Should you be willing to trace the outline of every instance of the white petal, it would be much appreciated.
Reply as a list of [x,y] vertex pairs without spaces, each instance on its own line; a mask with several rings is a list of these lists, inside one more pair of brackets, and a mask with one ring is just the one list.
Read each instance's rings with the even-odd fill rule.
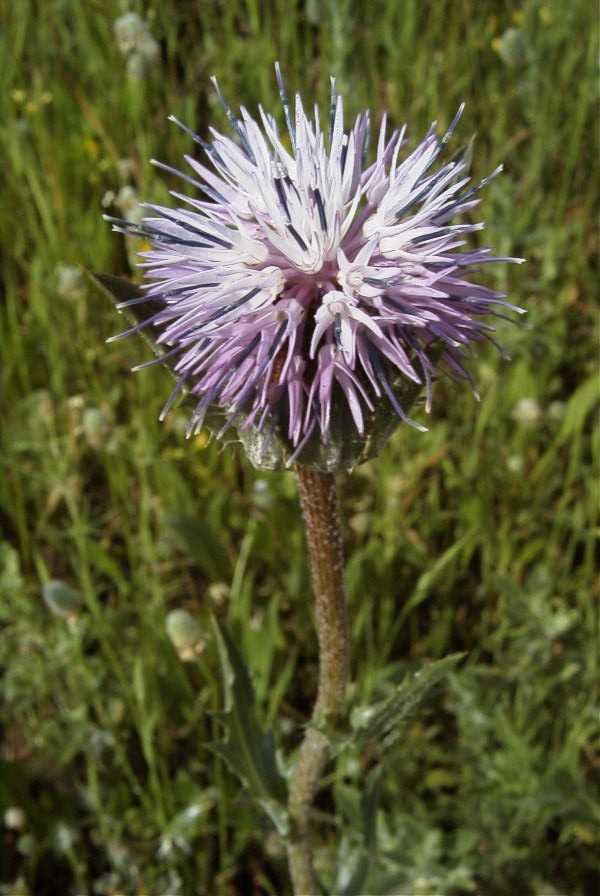
[[361,323],[378,336],[384,336],[380,328],[370,316],[358,308],[353,307],[350,312],[350,316]]
[[322,336],[331,325],[333,321],[330,314],[322,314],[319,320],[319,312],[315,316],[316,324],[311,341],[309,353],[310,358],[314,358],[316,353],[317,346]]
[[342,351],[347,361],[350,363],[354,355],[354,336],[352,327],[348,318],[346,317],[341,317],[341,326],[340,339]]

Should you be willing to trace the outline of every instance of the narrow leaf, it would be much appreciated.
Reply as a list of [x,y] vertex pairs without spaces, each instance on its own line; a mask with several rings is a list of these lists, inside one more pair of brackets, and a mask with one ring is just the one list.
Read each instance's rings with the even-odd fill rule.
[[369,741],[377,741],[384,750],[388,749],[398,738],[417,709],[466,654],[456,653],[437,661],[429,663],[420,670],[406,676],[398,686],[391,697],[371,707],[357,708],[352,713],[352,724],[355,731],[354,742],[363,748]]
[[380,796],[380,786],[382,767],[378,766],[369,773],[361,800],[361,810],[363,830],[363,843],[354,860],[354,865],[349,881],[340,887],[341,881],[345,875],[342,871],[338,876],[338,888],[341,896],[363,896],[370,869],[374,861],[377,849],[376,817]]
[[256,719],[254,691],[248,671],[240,654],[229,633],[223,625],[214,620],[214,626],[219,652],[225,695],[225,710],[218,715],[225,728],[225,739],[223,743],[211,745],[211,749],[223,758],[231,769],[248,789],[253,797],[269,815],[282,835],[287,834],[286,793],[285,781],[277,766],[274,740],[271,732],[264,732]]
[[172,532],[178,545],[182,547],[200,569],[214,581],[226,580],[230,573],[230,566],[225,545],[212,525],[208,516],[202,517],[189,514],[175,514],[167,517],[167,525]]

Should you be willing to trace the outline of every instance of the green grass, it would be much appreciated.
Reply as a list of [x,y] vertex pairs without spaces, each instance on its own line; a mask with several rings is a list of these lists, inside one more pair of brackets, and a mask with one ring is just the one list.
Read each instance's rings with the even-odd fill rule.
[[[26,817],[20,829],[4,825],[0,892],[15,894],[121,893],[154,896],[289,894],[282,843],[208,744],[218,736],[222,693],[210,614],[227,619],[254,675],[259,709],[288,757],[311,709],[316,672],[309,585],[293,477],[253,472],[237,448],[182,440],[183,410],[160,425],[156,416],[170,386],[164,370],[131,375],[128,367],[148,356],[142,341],[104,345],[121,321],[91,284],[59,289],[60,264],[130,275],[132,252],[101,220],[102,198],[129,183],[146,200],[166,199],[167,184],[148,163],[153,155],[177,167],[190,140],[165,118],[171,112],[202,132],[225,123],[207,78],[214,73],[233,102],[277,104],[272,62],[280,58],[291,87],[324,101],[332,71],[347,94],[349,112],[385,108],[417,138],[434,118],[446,125],[461,100],[468,102],[461,134],[476,131],[475,178],[504,161],[507,170],[483,196],[488,241],[502,253],[525,255],[528,266],[491,271],[488,278],[529,310],[524,326],[498,328],[513,362],[483,350],[472,365],[483,397],[477,405],[467,390],[439,382],[428,435],[401,428],[382,455],[340,482],[346,522],[355,704],[385,696],[408,668],[461,649],[469,653],[459,669],[412,721],[386,762],[378,818],[379,859],[368,894],[589,896],[600,879],[598,680],[598,432],[597,283],[592,263],[598,178],[593,129],[595,20],[587,2],[315,2],[131,3],[147,17],[162,54],[142,81],[130,78],[112,26],[125,7],[115,0],[23,0],[7,5],[0,46],[3,190],[0,211],[2,259],[0,524],[0,663],[3,667],[0,808],[21,807]],[[325,877],[356,848],[358,800],[372,756],[345,756],[319,806],[334,826],[325,824],[318,858]],[[166,613],[183,606],[201,623],[204,648],[194,661],[182,662],[165,633]],[[51,612],[41,595],[48,579],[60,579],[77,590],[81,602],[68,619]],[[513,409],[523,397],[535,399],[541,412],[530,425],[514,419]],[[117,162],[131,159],[127,177]]]

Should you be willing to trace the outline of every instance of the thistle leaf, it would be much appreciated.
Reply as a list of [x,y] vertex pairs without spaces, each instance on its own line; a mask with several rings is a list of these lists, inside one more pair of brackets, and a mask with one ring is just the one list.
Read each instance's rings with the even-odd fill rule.
[[254,798],[268,814],[282,835],[287,834],[286,791],[285,781],[277,766],[274,739],[270,732],[264,732],[256,719],[254,691],[248,671],[241,656],[230,635],[223,625],[214,620],[214,626],[219,652],[225,697],[225,710],[217,715],[225,728],[226,738],[223,743],[209,745],[213,752],[222,757],[230,768],[239,778]]
[[383,752],[390,748],[401,735],[407,722],[413,717],[416,710],[429,696],[465,655],[465,653],[454,653],[440,660],[429,663],[419,670],[408,675],[401,681],[393,695],[380,703],[365,708],[357,706],[352,714],[351,721],[354,732],[353,742],[362,748],[370,741],[376,741]]
[[363,896],[371,865],[375,858],[377,847],[376,817],[380,796],[380,786],[382,767],[378,766],[371,771],[367,777],[361,800],[362,830],[363,841],[359,849],[353,852],[354,859],[350,872],[347,866],[341,867],[339,872],[336,891],[342,896]]

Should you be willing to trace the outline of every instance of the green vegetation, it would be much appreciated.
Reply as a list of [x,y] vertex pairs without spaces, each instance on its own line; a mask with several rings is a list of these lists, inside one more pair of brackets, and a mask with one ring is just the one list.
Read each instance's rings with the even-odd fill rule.
[[[598,559],[598,361],[593,331],[597,283],[592,265],[598,172],[592,125],[595,15],[587,2],[392,2],[224,0],[212,3],[6,0],[0,46],[3,190],[0,211],[1,278],[0,663],[3,669],[0,759],[0,892],[17,896],[96,894],[178,896],[290,893],[281,839],[210,744],[221,736],[223,698],[212,614],[226,621],[252,672],[260,721],[289,759],[313,700],[316,658],[303,541],[292,474],[256,475],[237,448],[183,440],[184,410],[156,421],[170,382],[165,371],[128,372],[149,354],[142,340],[103,344],[122,324],[108,302],[73,266],[131,276],[134,251],[101,220],[101,211],[136,210],[136,197],[165,201],[170,183],[148,164],[153,156],[177,167],[191,141],[165,118],[171,112],[202,132],[225,121],[208,79],[215,72],[232,103],[278,105],[272,63],[280,58],[290,86],[324,101],[332,71],[347,95],[349,111],[385,109],[417,139],[434,117],[446,125],[462,99],[468,101],[460,136],[476,131],[475,178],[504,161],[507,168],[482,197],[489,245],[528,258],[526,267],[500,266],[487,277],[530,311],[522,327],[498,326],[513,362],[483,350],[472,365],[483,399],[477,405],[466,388],[439,382],[428,435],[402,428],[380,457],[341,482],[346,527],[356,706],[387,698],[401,678],[427,661],[467,652],[446,680],[408,719],[386,754],[378,810],[360,805],[378,745],[343,751],[319,806],[326,822],[317,860],[326,881],[338,875],[338,896],[361,844],[361,813],[373,816],[364,846],[378,853],[365,892],[371,895],[589,896],[600,880]],[[144,56],[120,49],[112,23],[127,10],[142,14],[155,41]]]

